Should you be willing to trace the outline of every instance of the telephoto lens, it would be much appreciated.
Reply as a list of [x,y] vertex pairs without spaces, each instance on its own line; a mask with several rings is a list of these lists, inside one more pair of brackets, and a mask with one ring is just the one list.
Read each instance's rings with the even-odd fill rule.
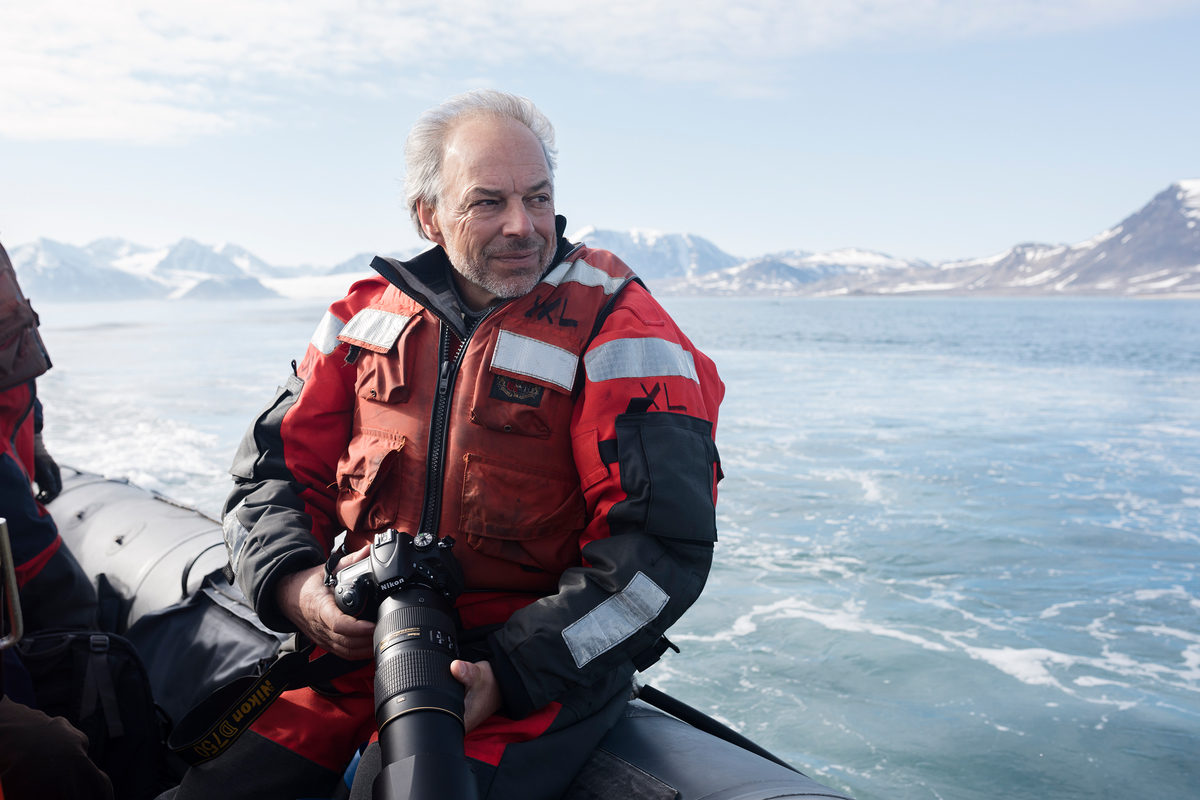
[[378,535],[372,549],[372,571],[380,600],[374,637],[376,670],[375,685],[376,718],[379,731],[382,768],[372,787],[375,800],[478,800],[477,780],[464,751],[464,687],[451,674],[450,665],[457,656],[456,629],[451,613],[453,599],[461,589],[461,570],[449,550],[454,541],[423,534],[413,537],[393,531]]
[[375,687],[376,717],[380,733],[382,764],[387,765],[376,780],[373,793],[378,800],[423,800],[427,798],[477,798],[476,778],[465,757],[463,742],[464,687],[450,673],[454,627],[446,601],[437,593],[419,587],[402,591],[382,601],[375,635],[376,669]]

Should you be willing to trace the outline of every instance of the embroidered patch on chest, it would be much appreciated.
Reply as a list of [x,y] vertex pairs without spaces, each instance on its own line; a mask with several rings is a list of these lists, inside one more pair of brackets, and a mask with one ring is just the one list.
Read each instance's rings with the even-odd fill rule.
[[498,374],[493,377],[492,386],[489,395],[493,398],[508,402],[535,407],[539,407],[545,391],[545,387],[507,376]]

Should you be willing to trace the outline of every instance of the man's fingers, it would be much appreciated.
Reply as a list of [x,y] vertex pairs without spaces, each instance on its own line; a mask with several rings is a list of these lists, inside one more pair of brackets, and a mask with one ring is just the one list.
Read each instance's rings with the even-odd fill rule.
[[321,599],[319,609],[321,620],[330,631],[349,636],[370,636],[374,629],[374,623],[352,617],[343,613],[326,587],[321,587],[326,590],[324,595]]
[[357,648],[361,647],[365,647],[369,648],[373,647],[373,639],[372,632],[347,634],[330,630],[326,632],[329,641],[337,643],[345,647]]
[[337,567],[335,571],[339,571],[366,558],[370,552],[370,545],[368,544],[358,550],[348,554],[339,560]]
[[353,635],[346,635],[326,628],[325,634],[317,643],[326,650],[342,657],[355,660],[369,658],[373,652],[373,638],[370,631]]
[[485,661],[476,663],[457,660],[451,663],[451,672],[454,678],[465,685],[465,700],[464,729],[468,733],[501,708],[503,701],[489,663]]
[[371,637],[375,627],[374,623],[345,615],[338,611],[338,616],[326,620],[328,627],[330,631],[341,635],[354,638]]
[[331,642],[331,647],[325,648],[337,655],[348,660],[363,660],[371,658],[373,653],[373,646],[369,641],[365,644],[359,643],[355,645],[351,643],[335,643]]
[[478,678],[478,667],[470,662],[458,660],[451,663],[451,670],[453,677],[465,686],[469,690]]
[[[321,629],[311,631],[310,637],[324,649],[341,657],[353,660],[369,658],[373,651],[373,641],[374,623],[345,615],[337,606],[331,594],[326,593],[318,602],[317,619]],[[320,587],[327,592],[327,587]]]
[[360,647],[350,647],[334,642],[330,642],[323,648],[327,651],[347,660],[364,660],[368,659],[372,656],[373,650],[372,646]]
[[[373,641],[374,623],[346,615],[339,609],[329,588],[323,584],[323,567],[318,566],[304,572],[299,584],[290,588],[297,596],[293,599],[288,591],[280,590],[281,604],[290,597],[292,604],[302,609],[297,624],[310,639],[325,650],[346,659],[357,660],[370,658],[373,652]],[[362,560],[369,552],[369,546],[359,550],[343,559],[343,564]]]

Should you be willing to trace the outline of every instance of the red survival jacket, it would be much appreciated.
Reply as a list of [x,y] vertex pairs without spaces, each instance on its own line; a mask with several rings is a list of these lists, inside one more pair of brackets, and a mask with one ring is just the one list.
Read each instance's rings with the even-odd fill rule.
[[464,629],[488,630],[489,656],[510,716],[517,718],[556,700],[583,717],[626,685],[635,665],[643,668],[661,652],[660,636],[698,597],[711,563],[719,464],[712,435],[724,388],[711,361],[700,353],[615,255],[561,241],[556,262],[530,294],[500,304],[468,331],[449,282],[449,262],[437,247],[409,262],[375,259],[380,276],[360,282],[324,316],[300,365],[247,432],[232,469],[237,485],[226,504],[224,525],[231,566],[265,624],[280,630],[295,630],[273,604],[279,577],[324,562],[336,534],[345,528],[352,549],[386,527],[454,536],[468,591],[457,602]]

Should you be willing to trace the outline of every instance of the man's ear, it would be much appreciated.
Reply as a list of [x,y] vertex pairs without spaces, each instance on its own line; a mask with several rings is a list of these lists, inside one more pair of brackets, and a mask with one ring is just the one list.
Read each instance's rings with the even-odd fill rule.
[[423,200],[417,200],[417,214],[423,231],[430,240],[439,245],[446,246],[437,217],[437,211],[435,207]]

